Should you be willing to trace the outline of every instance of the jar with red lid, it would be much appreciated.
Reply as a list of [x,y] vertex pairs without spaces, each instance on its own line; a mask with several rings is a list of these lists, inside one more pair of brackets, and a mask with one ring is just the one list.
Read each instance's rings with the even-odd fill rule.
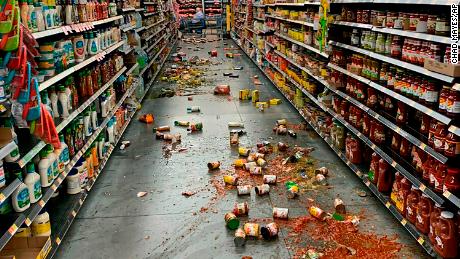
[[436,25],[437,15],[428,15],[427,22],[427,33],[430,34],[434,35],[436,30]]
[[431,213],[433,209],[433,202],[426,194],[422,193],[417,208],[416,219],[416,228],[421,232],[426,235],[429,231],[429,221]]
[[426,33],[427,31],[427,27],[428,15],[426,14],[420,14],[419,16],[419,20],[416,27],[416,32],[422,33]]
[[458,159],[460,154],[460,137],[453,133],[449,131],[447,134],[447,135],[444,142],[444,155],[449,158],[456,159]]
[[386,13],[383,11],[378,11],[376,12],[376,16],[375,23],[372,25],[379,27],[385,27],[386,23]]
[[445,84],[440,92],[439,97],[439,112],[443,114],[446,114],[447,112],[447,99],[449,98],[451,89],[449,86],[445,86]]
[[394,22],[398,17],[398,13],[396,12],[392,12],[388,11],[386,17],[386,27],[389,28],[393,28],[394,26]]
[[412,31],[416,31],[416,30],[419,20],[420,19],[418,14],[416,13],[411,13],[409,16],[409,30]]
[[443,153],[444,151],[445,144],[444,144],[446,136],[447,136],[447,126],[444,124],[440,122],[438,122],[438,124],[436,128],[436,131],[434,135],[434,148],[436,152]]
[[351,139],[350,146],[350,155],[349,153],[350,162],[354,164],[360,164],[362,160],[362,153],[361,146],[358,140],[357,139],[352,137]]
[[419,200],[421,195],[421,191],[416,187],[412,185],[410,192],[410,193],[407,197],[406,215],[405,216],[407,220],[413,224],[415,224],[416,220],[416,213],[418,205]]
[[446,108],[447,112],[447,116],[453,119],[454,120],[458,120],[460,117],[460,91],[456,89],[452,88],[448,97],[447,100]]
[[410,181],[406,178],[404,177],[400,182],[400,186],[399,190],[397,194],[397,197],[395,205],[397,209],[402,215],[403,217],[406,215],[407,203],[407,198],[410,193],[411,185]]
[[385,160],[381,159],[379,161],[378,173],[377,186],[379,192],[384,193],[391,191],[392,175],[390,168],[390,166]]
[[400,148],[399,152],[401,156],[402,157],[406,159],[409,158],[410,154],[411,148],[409,141],[405,138],[401,138],[401,141]]
[[429,132],[431,117],[429,115],[425,114],[423,114],[422,117],[420,129],[419,131],[421,135],[427,136]]
[[445,180],[447,173],[447,167],[446,165],[438,162],[435,171],[433,172],[434,174],[434,185],[435,189],[433,189],[437,192],[442,193]]
[[460,194],[460,168],[451,167],[447,167],[447,174],[444,180],[444,183],[442,189],[443,192],[448,191],[456,195]]
[[438,102],[438,96],[439,92],[434,82],[432,81],[428,81],[425,85],[424,101],[425,105],[426,106],[430,108],[434,108],[437,106]]
[[403,125],[407,122],[408,116],[408,112],[407,107],[402,101],[398,101],[397,106],[396,121],[397,125]]
[[374,133],[375,143],[378,144],[384,144],[385,140],[385,128],[383,124],[377,122],[374,124],[376,124]]
[[394,36],[392,41],[391,46],[390,53],[391,51],[391,57],[399,59],[401,55],[402,51],[402,48],[400,38],[399,36]]
[[444,207],[436,203],[435,204],[432,211],[430,215],[430,224],[428,236],[431,243],[431,244],[435,244],[436,242],[434,232],[434,230],[438,220],[439,220],[441,212],[445,209]]
[[405,13],[403,14],[402,25],[402,29],[405,30],[410,30],[410,13]]

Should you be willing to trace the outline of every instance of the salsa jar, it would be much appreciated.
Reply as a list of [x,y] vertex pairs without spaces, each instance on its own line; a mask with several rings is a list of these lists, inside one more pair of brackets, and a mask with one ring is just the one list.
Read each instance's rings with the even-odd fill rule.
[[436,18],[435,35],[442,36],[448,36],[450,31],[450,21],[444,16],[440,16]]
[[385,27],[386,23],[386,13],[383,11],[377,11],[376,14],[376,19],[374,25],[374,26],[381,27]]
[[447,134],[447,135],[444,142],[444,154],[446,157],[453,158],[457,159],[460,154],[460,137],[459,137],[455,134],[449,131]]
[[419,16],[419,20],[416,26],[416,32],[422,33],[426,33],[427,31],[427,25],[428,15],[426,14],[420,14]]
[[362,23],[369,24],[370,22],[370,10],[362,10]]
[[406,158],[406,159],[410,157],[411,146],[408,140],[404,138],[401,138],[401,143],[399,152],[401,156],[401,157]]
[[398,125],[402,125],[406,123],[408,118],[408,112],[407,107],[402,101],[398,101],[397,105],[396,122]]
[[399,152],[400,148],[401,140],[401,136],[399,134],[395,133],[394,133],[392,137],[391,146],[391,147],[395,152]]
[[419,131],[421,135],[427,136],[429,132],[431,117],[429,115],[423,114],[421,122],[420,130]]
[[426,106],[430,108],[435,108],[438,103],[438,96],[439,92],[436,87],[436,86],[433,81],[429,81],[428,83],[427,81],[425,88],[423,98]]
[[443,188],[445,180],[447,173],[447,166],[444,164],[438,163],[437,168],[436,166],[435,171],[432,167],[432,170],[434,170],[433,174],[434,178],[434,183],[435,191],[441,193],[443,190]]
[[398,19],[398,13],[396,12],[389,12],[388,10],[386,17],[386,27],[389,28],[393,28],[394,26],[395,20]]
[[420,19],[418,14],[416,13],[411,13],[409,17],[409,30],[412,31],[416,31],[417,26],[419,22],[419,18]]
[[375,125],[374,138],[376,143],[379,144],[383,144],[385,141],[385,132],[384,130],[385,128],[383,124],[379,123],[376,122]]
[[445,86],[445,84],[440,92],[439,97],[439,112],[443,114],[446,114],[447,112],[447,100],[450,94],[451,89],[449,86]]
[[444,151],[445,144],[444,144],[446,136],[447,136],[447,129],[446,125],[440,122],[438,122],[434,136],[434,147],[435,151],[440,152],[438,153],[443,153]]
[[452,88],[450,92],[449,96],[447,99],[447,103],[446,108],[447,112],[447,116],[455,120],[457,120],[460,116],[460,91],[456,90],[457,89]]
[[396,29],[403,29],[403,28],[404,13],[400,12],[399,11],[398,16],[394,21],[394,23],[393,28]]
[[442,188],[444,192],[448,191],[455,194],[459,194],[460,192],[460,169],[458,168],[450,167],[448,168],[447,169],[447,174],[444,180],[444,183]]
[[368,114],[366,113],[363,114],[362,125],[362,132],[365,136],[369,136],[371,125],[371,120]]
[[367,99],[366,104],[369,108],[374,109],[376,107],[378,99],[377,96],[377,92],[374,88],[370,87],[368,87],[367,90]]

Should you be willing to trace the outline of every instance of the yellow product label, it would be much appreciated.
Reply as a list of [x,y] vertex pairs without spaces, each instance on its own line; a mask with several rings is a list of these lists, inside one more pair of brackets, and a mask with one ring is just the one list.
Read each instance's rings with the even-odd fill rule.
[[14,236],[17,237],[31,237],[32,235],[31,229],[28,227],[24,228],[22,228],[18,229],[18,230]]
[[243,167],[243,166],[245,162],[245,160],[243,159],[236,159],[234,162],[234,166],[237,167]]
[[321,76],[323,77],[327,77],[328,75],[328,73],[326,69],[324,68],[322,68],[321,71]]
[[252,102],[255,103],[259,101],[259,91],[257,90],[253,90],[252,93]]
[[268,108],[268,103],[266,102],[257,102],[256,105],[257,108],[263,107],[264,108]]
[[390,197],[394,204],[395,203],[397,202],[397,193],[395,192],[391,192],[391,193]]
[[403,211],[404,209],[405,204],[403,199],[401,199],[398,195],[397,200],[395,203],[395,205],[399,211]]
[[33,223],[31,227],[32,228],[32,232],[33,236],[42,236],[46,234],[51,231],[51,228],[50,221],[46,221],[48,222],[38,223]]
[[270,105],[277,105],[281,103],[281,99],[272,99],[269,101]]

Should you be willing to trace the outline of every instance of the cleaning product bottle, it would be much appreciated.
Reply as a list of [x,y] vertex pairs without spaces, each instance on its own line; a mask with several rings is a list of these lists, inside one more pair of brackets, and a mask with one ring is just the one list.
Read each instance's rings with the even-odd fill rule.
[[94,103],[91,107],[91,126],[93,131],[94,131],[98,128],[98,124],[97,115],[95,104]]
[[35,18],[37,26],[37,31],[44,31],[46,27],[45,23],[44,14],[43,12],[41,3],[34,3],[34,8]]
[[51,107],[53,112],[52,113],[54,118],[59,118],[60,113],[59,115],[58,102],[58,96],[55,90],[55,87],[50,87],[50,92],[49,96],[51,103]]
[[3,160],[0,159],[0,188],[4,187],[6,185],[6,181],[5,172],[3,166]]
[[13,162],[17,161],[20,157],[19,149],[18,148],[17,143],[18,145],[18,140],[17,135],[14,130],[13,123],[11,118],[5,120],[5,127],[7,127],[11,128],[11,132],[13,140],[13,144],[15,144],[15,148],[7,155],[4,157],[5,162]]
[[49,187],[53,182],[54,178],[54,174],[52,166],[52,163],[47,156],[47,152],[46,148],[45,148],[40,151],[40,155],[41,159],[38,165],[41,183],[42,188],[43,187]]
[[73,9],[72,0],[66,0],[65,11],[65,23],[66,25],[70,25],[74,23],[73,14]]
[[[67,97],[67,107],[68,113],[75,108],[77,108],[77,106],[73,107],[73,103],[72,98],[73,94],[71,89],[70,89],[69,85],[67,85],[64,87],[64,91]],[[67,81],[66,82],[67,84]]]
[[97,141],[98,147],[98,157],[100,160],[104,159],[105,155],[104,151],[105,139],[104,135],[102,134],[101,133],[98,137]]
[[27,166],[27,174],[25,178],[24,182],[28,189],[30,201],[30,203],[35,203],[39,201],[42,196],[42,193],[40,179],[40,175],[35,172],[35,167],[33,163],[28,163]]
[[20,185],[18,186],[12,194],[12,204],[15,211],[19,213],[24,211],[28,209],[30,206],[30,199],[29,190],[26,184],[25,184],[21,181]]
[[81,186],[80,175],[77,168],[75,167],[73,168],[72,168],[66,178],[67,184],[67,193],[72,195],[75,194],[80,193],[82,189]]
[[53,151],[54,151],[52,145],[48,144],[47,145],[45,148],[47,152],[47,157],[49,160],[51,164],[53,175],[53,179],[55,179],[59,174],[59,170],[58,161],[56,156]]
[[92,132],[91,125],[91,120],[90,111],[87,109],[85,109],[84,114],[84,132],[86,137],[87,137],[91,136]]
[[113,118],[109,120],[107,125],[107,129],[108,139],[109,142],[114,144],[115,143],[114,128],[114,122]]
[[103,93],[100,98],[101,113],[101,117],[106,119],[109,108],[108,110],[108,101],[106,93]]
[[69,101],[68,96],[69,96],[68,92],[67,94],[65,88],[63,85],[59,85],[57,91],[58,89],[58,103],[57,103],[60,116],[64,119],[68,117],[69,115],[69,109],[68,105]]
[[42,103],[46,106],[46,108],[51,115],[53,115],[53,111],[51,107],[51,102],[48,93],[47,89],[43,89],[45,90],[40,91],[41,99]]
[[99,51],[99,46],[98,41],[95,36],[94,33],[95,32],[90,32],[89,35],[88,48],[88,52],[90,56],[96,55]]
[[95,175],[95,173],[92,158],[91,154],[89,150],[87,150],[84,155],[87,169],[88,171],[88,179],[92,179]]
[[32,236],[36,237],[40,236],[49,237],[51,234],[51,227],[49,214],[45,211],[43,210],[34,220],[31,225]]
[[73,38],[73,48],[76,62],[79,63],[85,60],[86,51],[85,44],[85,39],[83,35],[78,35]]
[[64,162],[61,160],[61,156],[62,150],[61,148],[54,148],[54,151],[53,151],[55,158],[56,156],[57,166],[57,173],[56,178],[60,173],[64,172],[65,168]]
[[61,132],[59,135],[59,137],[61,144],[61,151],[62,149],[60,156],[60,160],[64,163],[62,164],[67,165],[70,161],[69,149],[67,144],[65,143],[64,136]]
[[80,174],[80,184],[81,188],[85,188],[88,180],[88,171],[86,165],[86,163],[84,157],[82,157],[76,162],[74,169],[75,167],[78,171],[79,176]]
[[96,169],[99,165],[99,162],[97,148],[97,143],[93,143],[90,148],[91,152],[92,159],[93,165]]
[[38,30],[37,23],[37,19],[35,9],[33,2],[33,0],[29,0],[27,1],[28,5],[28,18],[27,23],[28,27],[31,32],[37,32]]
[[52,10],[46,5],[44,5],[41,7],[45,18],[45,28],[48,29],[52,29],[54,26],[54,17],[52,13]]

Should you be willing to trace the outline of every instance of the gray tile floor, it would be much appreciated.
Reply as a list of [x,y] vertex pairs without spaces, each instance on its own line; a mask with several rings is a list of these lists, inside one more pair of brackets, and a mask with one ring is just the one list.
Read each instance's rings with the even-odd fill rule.
[[[182,128],[174,127],[173,132],[181,132],[183,139],[181,144],[188,151],[174,154],[167,160],[162,153],[162,142],[155,139],[152,133],[153,125],[146,125],[133,120],[127,129],[123,138],[132,142],[130,147],[123,151],[115,151],[86,201],[57,253],[55,258],[240,258],[244,255],[250,255],[256,258],[291,258],[283,238],[270,242],[252,240],[243,248],[236,248],[233,243],[233,232],[225,229],[223,215],[232,208],[234,202],[247,200],[251,208],[249,218],[270,217],[272,205],[291,207],[290,217],[307,215],[306,205],[279,195],[239,198],[234,191],[230,191],[214,205],[216,212],[200,213],[200,207],[208,205],[216,190],[209,183],[210,176],[206,166],[208,160],[223,160],[223,167],[228,167],[238,154],[228,146],[228,121],[243,121],[248,134],[240,140],[243,144],[252,145],[272,134],[272,127],[276,119],[285,118],[294,123],[301,123],[302,119],[295,110],[244,54],[233,59],[224,59],[221,42],[217,60],[223,64],[210,66],[205,75],[209,85],[205,88],[208,93],[194,96],[192,103],[182,96],[154,99],[155,92],[169,83],[157,82],[143,103],[141,113],[154,113],[156,125],[173,125],[173,120],[203,121],[204,127],[203,133],[189,134]],[[398,235],[399,241],[405,245],[399,257],[421,258],[425,256],[422,250],[379,201],[370,195],[364,198],[358,197],[353,190],[358,188],[367,190],[365,186],[313,131],[299,133],[297,140],[282,136],[287,143],[316,147],[312,155],[322,165],[327,166],[332,172],[329,182],[333,188],[327,191],[307,193],[322,205],[323,209],[331,211],[333,199],[338,193],[346,203],[348,212],[357,213],[363,210],[366,216],[360,223],[361,231],[372,231],[380,235]],[[257,74],[264,85],[260,87],[261,99],[278,98],[284,100],[281,105],[273,106],[261,114],[249,103],[239,103],[238,98],[238,89],[253,87],[250,78]],[[212,95],[212,88],[219,83],[230,84],[234,100]],[[181,42],[182,50],[193,56],[208,57],[208,51],[219,43],[203,43],[201,52],[187,49],[188,44]],[[244,66],[239,78],[231,79],[222,77],[222,72],[231,69],[234,64]],[[203,111],[199,114],[186,114],[186,108],[191,105],[199,105]],[[180,194],[184,191],[204,189],[188,199]],[[147,196],[140,198],[135,197],[138,191],[150,192]],[[227,41],[229,46],[234,43]]]

